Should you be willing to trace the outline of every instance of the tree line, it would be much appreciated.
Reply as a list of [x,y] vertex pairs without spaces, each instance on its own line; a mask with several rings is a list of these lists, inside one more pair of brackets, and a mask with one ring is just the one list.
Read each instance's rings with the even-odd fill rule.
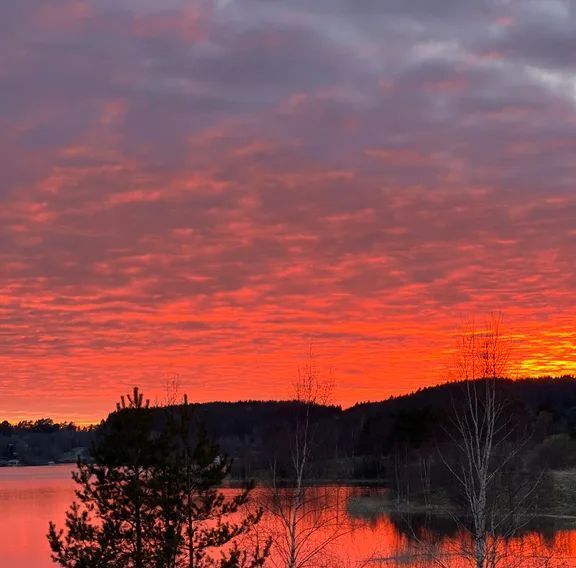
[[[310,411],[318,429],[318,447],[311,464],[315,477],[334,480],[379,479],[390,480],[393,476],[393,459],[400,446],[416,451],[446,439],[446,429],[451,420],[452,402],[462,396],[462,382],[451,382],[380,402],[360,403],[348,409],[329,404],[316,404]],[[286,444],[278,444],[278,439],[290,439],[293,416],[298,413],[301,403],[295,401],[254,401],[189,404],[195,415],[204,423],[210,436],[233,459],[231,475],[239,479],[267,475],[271,456],[276,459],[278,476],[289,461],[288,451],[283,457],[280,450]],[[534,462],[545,463],[551,470],[576,466],[576,380],[573,376],[517,379],[497,379],[496,388],[518,420],[533,431],[530,442]],[[34,421],[24,421],[14,424],[4,421],[0,423],[0,464],[16,457],[24,465],[45,464],[49,462],[76,461],[78,451],[88,450],[107,420],[100,425],[83,427],[68,422],[59,424],[46,418]],[[171,410],[156,406],[150,410],[160,417]]]
[[49,463],[68,462],[75,462],[79,454],[83,454],[93,441],[97,426],[79,426],[71,422],[58,423],[48,418],[43,418],[36,420],[27,420],[12,424],[5,420],[0,423],[0,465],[7,465],[12,462],[21,465],[40,465]]

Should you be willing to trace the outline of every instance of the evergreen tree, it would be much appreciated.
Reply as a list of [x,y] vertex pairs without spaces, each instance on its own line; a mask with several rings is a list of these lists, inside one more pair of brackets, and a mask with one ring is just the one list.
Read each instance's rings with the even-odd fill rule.
[[[215,566],[223,568],[233,568],[237,566],[252,568],[262,567],[270,549],[270,540],[261,547],[257,547],[250,553],[238,547],[237,538],[247,534],[259,521],[262,515],[261,510],[242,516],[237,514],[247,502],[254,483],[249,484],[233,496],[228,498],[218,489],[225,477],[230,472],[231,463],[226,457],[220,454],[218,446],[209,442],[204,426],[196,425],[194,437],[190,435],[191,419],[191,409],[185,396],[184,404],[179,407],[176,417],[172,422],[174,437],[178,442],[177,462],[181,465],[177,469],[181,485],[180,491],[184,515],[183,539],[179,556],[182,560],[181,566],[188,568],[209,568]],[[228,551],[216,560],[212,551],[224,549]]]
[[250,497],[251,485],[228,499],[219,488],[230,468],[230,463],[209,440],[204,429],[194,424],[187,401],[180,408],[167,410],[164,414],[151,409],[136,387],[127,402],[124,397],[106,423],[93,453],[93,463],[79,461],[73,477],[78,485],[75,501],[66,515],[65,528],[60,530],[51,522],[48,537],[54,561],[65,568],[209,568],[256,568],[262,566],[270,545],[254,548],[250,553],[241,551],[237,543],[238,538],[248,533],[260,519],[261,511],[246,515],[240,510]]

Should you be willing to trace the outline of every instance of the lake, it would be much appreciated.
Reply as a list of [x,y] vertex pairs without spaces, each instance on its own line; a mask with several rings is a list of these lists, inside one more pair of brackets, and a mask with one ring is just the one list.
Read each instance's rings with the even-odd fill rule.
[[[408,526],[404,517],[393,514],[371,513],[369,505],[383,493],[382,489],[355,487],[329,487],[313,489],[330,505],[331,523],[323,523],[317,514],[311,522],[318,522],[327,539],[336,526],[339,537],[328,546],[315,562],[314,566],[367,567],[401,566],[411,568],[437,565],[432,558],[439,558],[447,566],[458,568],[468,565],[458,556],[458,548],[466,536],[456,533],[448,521],[437,519],[428,525],[423,519],[414,517]],[[54,568],[45,536],[50,519],[62,525],[65,512],[73,497],[73,483],[70,477],[71,465],[19,468],[0,468],[0,566],[10,568]],[[539,566],[544,564],[576,568],[576,530],[563,527],[561,521],[545,520],[538,528],[527,531],[522,538],[513,539],[510,545],[516,565],[524,567]],[[535,544],[539,551],[539,558],[534,557]],[[435,546],[432,557],[432,547],[427,545],[434,542]]]

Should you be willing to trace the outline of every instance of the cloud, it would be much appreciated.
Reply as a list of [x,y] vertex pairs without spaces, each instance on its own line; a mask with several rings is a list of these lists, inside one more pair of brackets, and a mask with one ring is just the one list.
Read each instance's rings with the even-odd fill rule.
[[287,396],[294,373],[310,339],[340,374],[338,400],[345,404],[409,390],[442,379],[442,358],[463,315],[503,308],[524,340],[518,354],[526,372],[571,370],[573,326],[575,178],[572,20],[568,3],[527,3],[427,1],[208,2],[182,2],[0,0],[0,152],[4,161],[0,176],[0,409],[8,418],[26,412],[96,420],[110,408],[119,391],[136,383],[160,396],[165,375],[178,372],[196,399]]

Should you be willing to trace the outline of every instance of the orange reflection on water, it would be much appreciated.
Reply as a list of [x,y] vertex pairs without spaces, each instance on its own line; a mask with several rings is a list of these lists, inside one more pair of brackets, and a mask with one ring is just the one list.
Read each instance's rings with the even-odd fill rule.
[[45,537],[50,519],[62,525],[65,512],[73,497],[73,483],[70,477],[70,465],[58,466],[19,468],[0,468],[0,565],[12,568],[42,568],[55,565],[50,561],[49,547]]
[[[385,567],[425,568],[438,565],[437,559],[450,568],[462,568],[471,564],[460,555],[461,544],[467,541],[466,536],[446,528],[446,524],[437,519],[428,527],[415,522],[409,527],[406,518],[399,514],[369,513],[362,510],[363,502],[381,499],[385,490],[353,487],[316,488],[322,494],[329,506],[328,513],[336,519],[339,532],[338,538],[332,542],[308,565],[312,568],[349,568],[362,566]],[[14,568],[54,568],[45,536],[50,519],[62,526],[65,512],[72,500],[74,485],[70,477],[71,465],[0,469],[0,566]],[[554,528],[554,523],[547,523],[545,528],[530,532],[509,542],[508,551],[516,566],[535,568],[546,562],[547,567],[560,566],[567,568],[576,567],[576,530]],[[315,537],[316,542],[321,542],[333,528],[322,528]],[[266,489],[258,489],[253,497],[259,502],[266,498]],[[274,520],[263,520],[266,529],[273,529]],[[269,567],[278,566],[273,557],[268,563]]]

